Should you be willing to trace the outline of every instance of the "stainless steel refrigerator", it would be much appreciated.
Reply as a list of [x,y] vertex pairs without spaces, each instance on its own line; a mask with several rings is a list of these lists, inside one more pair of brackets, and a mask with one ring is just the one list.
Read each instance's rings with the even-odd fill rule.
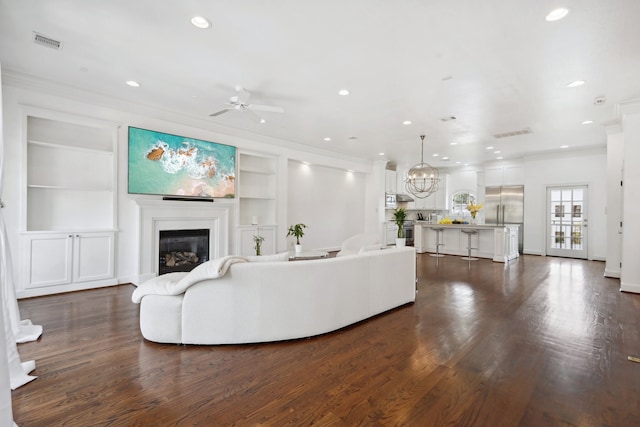
[[494,187],[485,187],[485,223],[491,225],[497,225],[514,224],[519,225],[519,252],[523,253],[523,230],[524,226],[523,222],[524,212],[524,186],[498,186]]

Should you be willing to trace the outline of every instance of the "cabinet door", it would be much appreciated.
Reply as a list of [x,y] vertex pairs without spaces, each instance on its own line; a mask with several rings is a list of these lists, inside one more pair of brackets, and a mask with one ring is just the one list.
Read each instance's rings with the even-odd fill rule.
[[26,289],[46,287],[71,283],[72,279],[72,272],[71,268],[72,262],[73,235],[66,233],[54,234],[30,235],[24,239],[24,255],[22,259],[26,262],[24,268],[24,280]]
[[395,240],[397,237],[397,232],[398,228],[397,225],[393,224],[385,224],[385,244],[388,245],[395,245]]
[[397,192],[397,181],[396,171],[386,170],[385,171],[385,192],[389,194],[396,194]]
[[107,232],[102,233],[78,233],[74,234],[74,282],[84,282],[111,278],[114,274],[114,251],[113,244],[114,238],[113,233]]
[[439,190],[433,195],[434,197],[434,209],[441,210],[447,210],[447,198],[446,189],[444,188],[439,188]]

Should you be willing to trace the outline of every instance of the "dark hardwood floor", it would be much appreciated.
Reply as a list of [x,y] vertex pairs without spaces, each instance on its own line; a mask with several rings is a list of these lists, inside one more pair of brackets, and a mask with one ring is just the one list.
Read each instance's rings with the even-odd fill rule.
[[631,426],[640,424],[640,364],[627,361],[627,355],[640,356],[640,295],[620,293],[618,280],[603,278],[604,263],[548,257],[525,256],[506,265],[485,260],[475,261],[469,271],[465,261],[451,256],[440,259],[418,254],[419,285],[416,302],[336,332],[311,339],[254,345],[204,346],[161,345],[143,340],[138,328],[138,306],[130,302],[132,285],[21,300],[21,315],[45,327],[40,341],[18,345],[22,360],[36,359],[38,379],[12,392],[14,417],[19,426],[255,426],[309,425],[332,426],[440,426]]

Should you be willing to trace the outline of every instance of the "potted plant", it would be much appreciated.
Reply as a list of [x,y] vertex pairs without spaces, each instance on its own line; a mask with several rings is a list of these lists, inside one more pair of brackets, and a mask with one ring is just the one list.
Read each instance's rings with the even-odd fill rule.
[[301,223],[289,226],[287,236],[294,236],[296,239],[295,251],[298,253],[302,251],[302,247],[300,243],[300,239],[304,236],[304,230],[307,226]]
[[255,244],[254,248],[256,253],[256,257],[261,255],[261,247],[263,240],[264,242],[264,237],[260,235],[260,231],[258,228],[257,233],[257,234],[253,236],[254,244]]
[[396,247],[402,247],[406,245],[406,240],[405,238],[403,226],[407,216],[406,209],[404,208],[396,208],[393,213],[394,221],[398,227],[396,242]]

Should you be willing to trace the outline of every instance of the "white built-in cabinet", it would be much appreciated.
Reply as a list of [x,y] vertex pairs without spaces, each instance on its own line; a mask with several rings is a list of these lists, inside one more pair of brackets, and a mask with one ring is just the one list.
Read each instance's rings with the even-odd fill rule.
[[276,250],[277,216],[277,157],[268,155],[250,152],[239,152],[238,195],[239,201],[238,214],[237,245],[239,255],[255,255],[253,236],[258,232],[265,239],[262,245],[262,255],[274,254]]
[[397,172],[392,170],[385,170],[385,193],[390,194],[394,194],[398,193]]
[[25,110],[23,126],[24,144],[24,197],[23,203],[24,221],[21,256],[22,271],[18,292],[19,296],[32,296],[115,284],[114,273],[114,255],[116,220],[116,169],[117,125],[99,120],[49,111],[29,108]]
[[524,185],[524,167],[520,165],[510,165],[512,166],[489,167],[485,169],[485,187],[493,186],[514,185]]
[[446,188],[441,186],[436,192],[432,194],[428,197],[423,199],[415,198],[414,205],[413,209],[422,210],[447,210],[447,203]]

